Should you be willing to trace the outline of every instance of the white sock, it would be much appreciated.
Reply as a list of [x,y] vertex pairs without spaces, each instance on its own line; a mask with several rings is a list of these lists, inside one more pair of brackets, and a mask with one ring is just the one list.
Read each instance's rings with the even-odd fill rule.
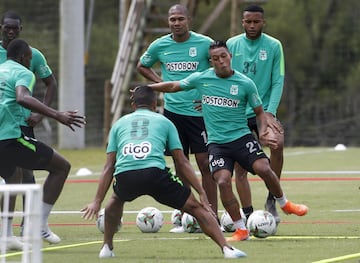
[[246,227],[244,221],[241,219],[234,222],[234,224],[235,228],[238,229],[246,229]]
[[8,218],[7,232],[7,236],[10,237],[14,236],[13,231],[12,222],[13,224],[13,218]]
[[281,208],[285,206],[286,202],[288,201],[284,193],[283,196],[278,198],[276,196],[275,198]]
[[48,218],[53,207],[53,205],[42,202],[42,230],[47,231],[49,230],[48,225]]

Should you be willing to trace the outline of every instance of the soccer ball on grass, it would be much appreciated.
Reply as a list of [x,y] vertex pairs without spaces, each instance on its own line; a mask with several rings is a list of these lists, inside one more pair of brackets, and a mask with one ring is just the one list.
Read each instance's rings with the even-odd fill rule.
[[154,207],[147,207],[140,210],[140,211],[137,215],[136,220],[136,224],[140,231],[144,233],[155,233],[159,231],[163,224],[164,220],[163,215],[160,210]]
[[196,219],[196,218],[191,215],[187,213],[185,213],[182,215],[181,222],[183,227],[185,231],[185,232],[192,233],[202,233],[202,229],[201,229],[199,224]]
[[276,235],[275,234],[277,230],[276,222],[274,217],[270,212],[263,210],[255,210],[249,217],[247,221],[247,227],[251,234],[256,237],[261,238],[265,238],[272,235]]

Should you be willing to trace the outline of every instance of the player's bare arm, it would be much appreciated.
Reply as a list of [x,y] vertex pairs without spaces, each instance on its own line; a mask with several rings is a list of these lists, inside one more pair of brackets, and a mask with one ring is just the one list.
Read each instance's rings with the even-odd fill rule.
[[182,90],[180,86],[180,82],[178,81],[169,81],[167,82],[162,82],[148,85],[152,88],[152,89],[159,92],[163,92],[172,93],[177,92]]
[[160,76],[151,68],[143,66],[140,62],[137,65],[137,71],[143,76],[147,79],[156,83],[161,82],[162,80]]
[[82,217],[87,220],[92,220],[98,213],[101,207],[101,204],[103,201],[113,180],[114,167],[116,159],[116,152],[112,152],[107,154],[107,158],[104,166],[102,174],[99,180],[97,191],[93,201],[81,210],[81,212],[85,212],[84,213]]
[[74,131],[74,126],[81,127],[86,124],[85,116],[78,115],[76,110],[70,111],[60,112],[54,109],[47,106],[33,97],[31,95],[29,91],[26,87],[22,86],[18,86],[16,89],[16,99],[19,104],[33,111],[49,117],[54,119],[67,126]]

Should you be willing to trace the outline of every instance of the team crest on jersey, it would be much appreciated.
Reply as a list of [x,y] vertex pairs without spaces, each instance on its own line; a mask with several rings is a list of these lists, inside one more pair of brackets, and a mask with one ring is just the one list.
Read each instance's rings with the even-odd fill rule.
[[236,85],[232,85],[230,88],[230,94],[233,95],[238,95],[238,86]]
[[259,53],[259,59],[262,60],[267,60],[267,54],[266,50],[260,50]]
[[197,51],[196,47],[191,47],[189,50],[189,55],[190,57],[194,57],[197,56]]

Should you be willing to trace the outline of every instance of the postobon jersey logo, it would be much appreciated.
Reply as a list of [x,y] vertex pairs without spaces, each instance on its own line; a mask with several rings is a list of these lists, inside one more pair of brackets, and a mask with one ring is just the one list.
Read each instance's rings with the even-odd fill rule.
[[134,159],[137,160],[145,159],[147,156],[151,151],[152,146],[151,143],[147,142],[143,142],[139,144],[137,144],[129,143],[124,146],[122,152],[123,155],[125,156],[129,155],[133,156]]

